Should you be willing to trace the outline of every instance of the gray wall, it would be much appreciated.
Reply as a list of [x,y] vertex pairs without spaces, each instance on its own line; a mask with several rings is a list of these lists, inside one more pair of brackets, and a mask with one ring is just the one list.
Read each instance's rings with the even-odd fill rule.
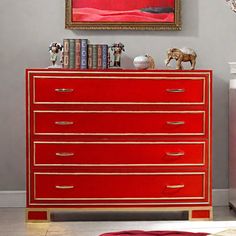
[[214,69],[214,107],[213,111],[214,117],[213,144],[213,188],[228,188],[228,83],[230,76],[227,61],[236,61],[236,15],[226,5],[224,0],[182,0],[183,31],[177,32],[141,32],[129,31],[125,32],[81,31],[64,30],[64,0],[25,0],[21,1],[11,0],[0,0],[0,126],[0,190],[25,190],[25,80],[24,69],[34,67],[41,68],[49,65],[47,48],[51,41],[60,41],[64,38],[71,37],[78,37],[89,38],[92,43],[105,43],[122,42],[127,50],[123,56],[123,67],[132,67],[132,59],[136,56],[142,54],[151,54],[156,61],[158,68],[164,68],[164,60],[167,49],[174,46],[178,47],[187,46],[196,49],[198,56],[197,69]]

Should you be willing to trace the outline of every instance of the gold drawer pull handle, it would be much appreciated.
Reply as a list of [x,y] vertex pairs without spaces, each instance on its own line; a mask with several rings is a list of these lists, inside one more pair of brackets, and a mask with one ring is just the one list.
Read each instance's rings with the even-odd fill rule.
[[167,92],[172,93],[181,93],[185,92],[185,89],[166,89]]
[[72,153],[68,152],[58,152],[57,151],[56,156],[61,157],[70,157],[75,155],[75,154],[71,152]]
[[185,121],[167,121],[166,123],[169,125],[184,125],[185,123]]
[[176,157],[184,156],[186,154],[183,152],[166,152],[166,154],[167,156]]
[[166,187],[169,189],[178,189],[183,188],[186,186],[183,184],[181,185],[167,185]]
[[61,88],[57,88],[56,90],[55,88],[55,92],[64,93],[70,93],[74,91],[74,89]]
[[57,189],[72,189],[76,186],[60,186],[58,185],[54,187]]
[[74,123],[75,122],[67,121],[56,121],[55,124],[57,125],[61,125],[65,126],[68,125],[73,125]]

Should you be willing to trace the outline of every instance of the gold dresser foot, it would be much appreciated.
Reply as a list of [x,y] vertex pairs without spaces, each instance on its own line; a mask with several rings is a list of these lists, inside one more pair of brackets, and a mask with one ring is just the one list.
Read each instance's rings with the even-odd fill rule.
[[35,208],[33,209],[29,208],[31,209],[26,209],[26,222],[32,222],[36,223],[37,222],[41,223],[46,222],[50,222],[50,211],[47,209],[39,209]]
[[189,220],[211,220],[213,219],[213,215],[212,208],[207,208],[209,209],[202,208],[204,209],[197,209],[189,210]]

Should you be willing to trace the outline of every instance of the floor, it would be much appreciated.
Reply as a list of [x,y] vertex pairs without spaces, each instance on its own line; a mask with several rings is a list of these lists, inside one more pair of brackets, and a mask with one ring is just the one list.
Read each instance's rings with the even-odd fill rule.
[[[103,233],[108,232],[126,230],[175,230],[197,232],[201,232],[214,233],[222,231],[226,229],[236,229],[236,214],[228,209],[228,207],[214,207],[214,221],[196,221],[176,220],[178,218],[185,215],[175,215],[176,219],[174,220],[162,220],[169,217],[166,215],[148,215],[148,219],[143,214],[141,219],[139,215],[113,215],[101,215],[97,214],[82,215],[67,213],[69,214],[53,214],[53,222],[47,223],[25,223],[24,215],[25,213],[24,208],[0,208],[0,236],[98,236]],[[124,221],[124,217],[128,221]]]

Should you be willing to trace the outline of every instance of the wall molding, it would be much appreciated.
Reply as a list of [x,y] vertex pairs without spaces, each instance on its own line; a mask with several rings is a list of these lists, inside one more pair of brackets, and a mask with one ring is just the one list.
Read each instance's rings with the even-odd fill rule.
[[228,206],[229,200],[229,189],[213,189],[212,198],[213,196],[213,206]]
[[[26,192],[24,191],[0,191],[0,207],[25,207],[26,205]],[[213,206],[228,206],[229,194],[229,189],[213,189]]]

